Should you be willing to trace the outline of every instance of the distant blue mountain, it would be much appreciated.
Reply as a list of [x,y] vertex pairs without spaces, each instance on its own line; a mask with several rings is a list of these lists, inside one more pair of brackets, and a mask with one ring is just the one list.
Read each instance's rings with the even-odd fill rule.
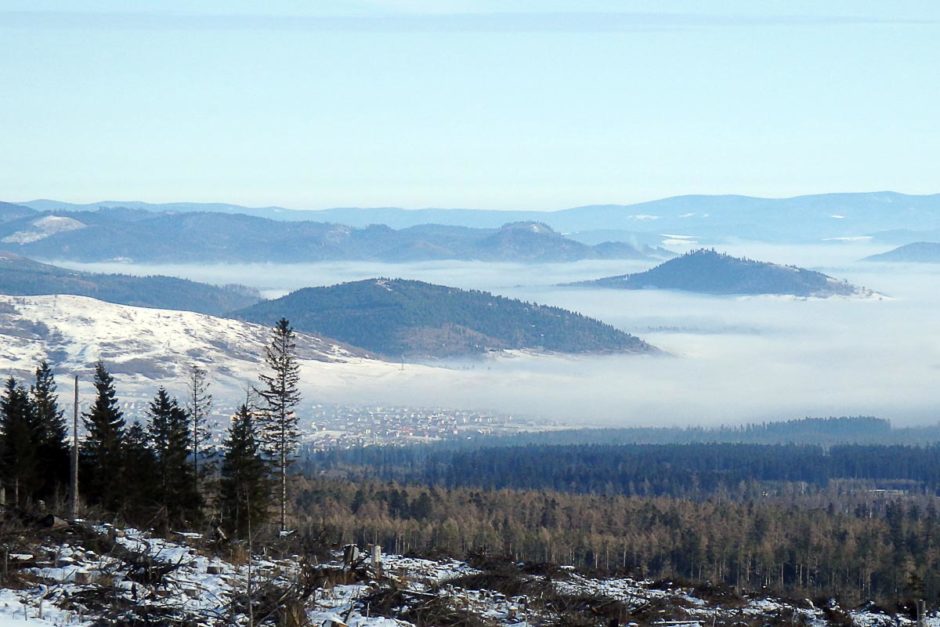
[[866,193],[836,193],[775,199],[733,195],[687,195],[627,205],[617,204],[591,205],[556,211],[495,211],[468,209],[340,208],[320,210],[292,210],[279,207],[248,208],[230,204],[175,203],[151,204],[134,201],[105,201],[82,206],[47,200],[19,203],[38,210],[86,210],[102,207],[125,207],[150,211],[237,213],[276,220],[328,222],[357,227],[380,224],[397,230],[427,224],[493,229],[512,222],[539,222],[583,243],[600,243],[592,233],[613,234],[618,241],[650,243],[661,243],[665,235],[684,235],[694,242],[709,243],[741,239],[775,242],[810,242],[863,236],[886,231],[910,231],[916,242],[916,232],[940,229],[940,195],[908,195],[887,191]]
[[357,227],[322,222],[273,220],[261,217],[221,212],[153,212],[136,207],[118,207],[84,211],[35,213],[0,222],[0,246],[28,257],[56,260],[66,259],[87,262],[110,260],[165,263],[178,262],[305,262],[347,260],[398,262],[447,259],[522,262],[562,262],[589,259],[663,259],[673,255],[667,250],[622,242],[610,242],[594,246],[568,239],[544,224],[533,222],[509,223],[493,230],[443,225],[423,225],[396,230],[384,225]]
[[693,251],[665,262],[645,272],[600,278],[596,280],[581,282],[573,285],[637,290],[644,289],[677,290],[718,295],[789,295],[805,297],[816,297],[868,295],[872,292],[818,272],[801,268],[738,258],[711,250],[702,249]]
[[12,221],[36,214],[36,211],[26,206],[4,202],[0,202],[0,223]]
[[908,244],[886,252],[866,257],[864,261],[881,262],[899,262],[922,263],[940,263],[940,243],[930,242],[917,242]]

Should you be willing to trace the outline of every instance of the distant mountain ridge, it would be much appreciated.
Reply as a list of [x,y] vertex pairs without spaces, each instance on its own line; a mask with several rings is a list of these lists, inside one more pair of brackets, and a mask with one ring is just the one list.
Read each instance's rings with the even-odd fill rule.
[[922,263],[940,263],[940,243],[932,242],[917,242],[908,244],[886,252],[866,257],[863,261],[882,262],[899,262]]
[[167,276],[138,277],[126,275],[81,272],[41,263],[12,254],[0,251],[0,294],[19,296],[52,295],[73,295],[90,297],[117,304],[194,312],[217,315],[254,304],[262,299],[258,293],[243,286],[228,286],[220,287]]
[[718,295],[788,295],[805,297],[856,296],[870,296],[870,291],[812,270],[734,257],[708,249],[698,249],[663,263],[645,272],[607,277],[577,283],[572,285],[636,290],[641,289],[668,289]]
[[11,221],[30,216],[34,216],[37,212],[30,208],[25,206],[0,201],[0,224]]
[[654,353],[656,349],[635,337],[596,320],[566,310],[519,301],[490,294],[401,279],[370,279],[326,287],[301,289],[278,299],[265,301],[233,313],[236,318],[268,325],[282,317],[288,318],[296,329],[328,337],[385,356],[451,357],[508,349],[529,349],[568,353],[592,353],[615,352]]
[[[659,241],[670,234],[687,236],[698,242],[721,242],[733,238],[783,242],[811,242],[869,235],[886,231],[909,230],[914,238],[897,243],[916,241],[917,233],[940,229],[940,194],[910,195],[887,191],[875,192],[819,194],[782,198],[764,198],[735,195],[686,195],[631,204],[607,204],[589,205],[556,211],[501,211],[466,209],[338,208],[318,210],[293,210],[280,207],[251,208],[219,203],[177,203],[151,204],[132,201],[110,201],[81,205],[45,200],[18,204],[40,210],[80,210],[121,206],[152,211],[223,211],[281,220],[331,222],[357,227],[379,224],[401,229],[427,224],[493,229],[512,222],[540,222],[574,239],[580,239],[579,233],[603,233],[619,241],[648,241],[652,235]],[[597,243],[587,235],[583,242]]]
[[348,260],[395,262],[454,259],[461,260],[522,262],[555,262],[588,259],[662,259],[673,255],[664,249],[619,242],[593,246],[568,239],[544,224],[533,222],[511,223],[494,230],[438,225],[424,225],[396,230],[382,224],[356,228],[340,224],[305,221],[284,221],[226,212],[156,213],[137,208],[116,207],[82,212],[33,213],[0,222],[0,246],[26,256],[55,260],[64,259],[87,262],[121,260],[158,263],[215,262],[306,262]]

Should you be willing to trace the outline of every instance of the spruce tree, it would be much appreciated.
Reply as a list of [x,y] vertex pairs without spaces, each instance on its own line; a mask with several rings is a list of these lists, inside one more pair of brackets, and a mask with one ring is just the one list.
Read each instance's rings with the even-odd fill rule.
[[220,508],[224,527],[239,538],[247,537],[248,529],[258,527],[266,518],[270,497],[267,466],[262,456],[262,452],[253,414],[247,404],[243,404],[233,418],[224,445],[224,455],[221,468],[220,495]]
[[294,332],[287,319],[283,318],[274,325],[270,341],[265,350],[265,363],[269,372],[260,375],[261,387],[258,391],[263,400],[261,439],[265,451],[277,475],[279,484],[280,530],[286,531],[287,489],[287,470],[292,461],[299,440],[298,419],[294,410],[300,401],[299,384],[299,366],[295,355],[296,349]]
[[95,400],[88,412],[81,414],[87,435],[82,445],[82,454],[86,469],[85,493],[90,501],[100,504],[106,508],[116,511],[123,501],[126,487],[123,473],[124,469],[123,448],[125,441],[125,422],[123,414],[118,405],[112,377],[101,361],[95,366],[94,385],[97,394]]
[[170,397],[164,388],[160,387],[148,410],[149,419],[148,430],[156,464],[157,494],[165,515],[164,522],[169,525],[177,525],[194,520],[200,511],[199,497],[192,479],[192,468],[189,463],[190,431],[190,419],[188,414],[175,399]]
[[54,375],[47,361],[43,360],[35,370],[35,380],[30,390],[30,394],[34,410],[38,441],[38,450],[39,464],[44,470],[39,493],[43,498],[52,495],[59,489],[67,484],[69,476],[69,461],[68,430],[63,411],[59,408]]
[[196,493],[202,493],[200,488],[205,478],[211,473],[215,466],[212,453],[210,449],[211,435],[208,420],[213,400],[212,395],[209,391],[209,383],[207,371],[195,364],[191,366],[189,385],[188,410],[191,418],[190,451],[193,467],[193,475],[194,489]]
[[24,505],[37,487],[39,475],[39,465],[38,434],[35,423],[35,414],[26,389],[11,376],[7,381],[0,402],[0,468],[2,472],[4,487],[12,490],[13,503],[18,506]]

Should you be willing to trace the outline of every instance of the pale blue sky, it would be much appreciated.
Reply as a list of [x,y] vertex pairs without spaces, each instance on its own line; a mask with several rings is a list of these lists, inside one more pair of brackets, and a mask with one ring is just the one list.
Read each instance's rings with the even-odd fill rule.
[[306,208],[377,205],[552,209],[592,203],[624,203],[687,193],[736,193],[771,196],[834,191],[894,190],[912,193],[940,192],[940,1],[722,2],[563,0],[388,0],[333,2],[162,1],[158,2],[0,0],[0,200],[22,201],[42,197],[81,202],[109,199],[213,201]]

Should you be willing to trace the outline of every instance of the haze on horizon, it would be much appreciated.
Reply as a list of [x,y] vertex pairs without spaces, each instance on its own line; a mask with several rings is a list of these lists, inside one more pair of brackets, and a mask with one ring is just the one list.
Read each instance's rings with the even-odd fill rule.
[[282,0],[260,6],[247,0],[132,4],[108,0],[76,2],[5,0],[0,5],[0,79],[8,88],[0,99],[4,149],[0,155],[0,199],[195,201],[314,209],[338,206],[458,207],[549,210],[594,203],[628,203],[689,193],[733,193],[775,197],[838,191],[937,192],[935,174],[940,165],[939,82],[931,79],[940,61],[940,4],[923,0],[891,2],[744,2],[569,0],[359,0],[310,3]]

